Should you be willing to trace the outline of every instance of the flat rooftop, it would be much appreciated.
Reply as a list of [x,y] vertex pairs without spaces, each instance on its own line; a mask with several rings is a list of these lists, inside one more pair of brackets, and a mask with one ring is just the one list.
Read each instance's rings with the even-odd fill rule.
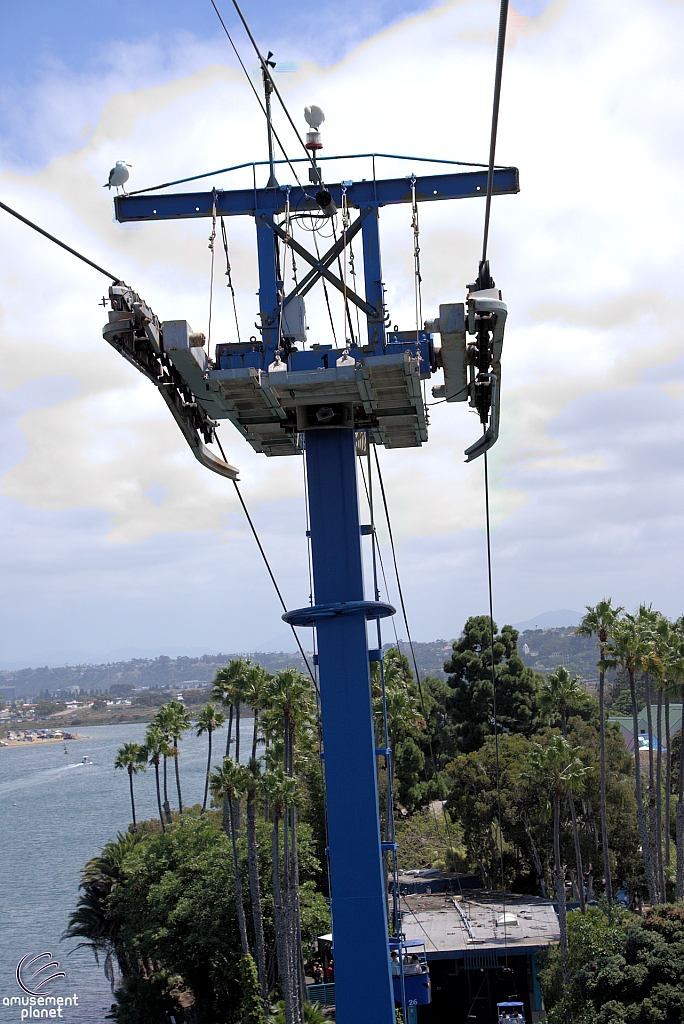
[[476,952],[523,954],[559,941],[559,923],[552,900],[529,896],[480,890],[468,890],[460,896],[452,894],[414,894],[401,896],[402,928],[408,940],[423,941],[428,959],[455,958],[468,958]]

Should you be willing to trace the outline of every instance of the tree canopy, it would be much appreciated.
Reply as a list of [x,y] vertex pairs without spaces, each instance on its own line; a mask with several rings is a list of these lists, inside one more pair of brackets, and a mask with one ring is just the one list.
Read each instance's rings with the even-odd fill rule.
[[[444,666],[452,692],[447,702],[447,709],[454,722],[455,752],[466,753],[479,749],[487,736],[493,734],[492,648],[489,616],[480,615],[469,618],[465,625],[462,637],[453,644],[453,653]],[[542,679],[522,661],[517,652],[518,632],[510,626],[504,626],[499,635],[494,623],[494,659],[496,686],[497,719],[502,730],[519,733],[529,737],[539,725],[538,695]]]

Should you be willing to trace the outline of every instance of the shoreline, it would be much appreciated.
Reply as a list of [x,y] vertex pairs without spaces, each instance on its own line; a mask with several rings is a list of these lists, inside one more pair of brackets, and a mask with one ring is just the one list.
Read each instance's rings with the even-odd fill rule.
[[72,734],[72,739],[65,739],[62,737],[57,737],[43,738],[35,737],[31,740],[3,739],[0,746],[0,750],[18,747],[31,747],[56,743],[67,744],[86,738],[77,734]]

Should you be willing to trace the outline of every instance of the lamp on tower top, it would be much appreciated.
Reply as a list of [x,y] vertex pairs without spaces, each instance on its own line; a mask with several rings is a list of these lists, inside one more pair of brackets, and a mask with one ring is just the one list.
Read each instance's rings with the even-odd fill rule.
[[308,125],[311,130],[307,133],[306,148],[314,153],[323,148],[320,138],[320,126],[325,120],[325,115],[321,108],[316,105],[311,105],[304,108],[304,115]]

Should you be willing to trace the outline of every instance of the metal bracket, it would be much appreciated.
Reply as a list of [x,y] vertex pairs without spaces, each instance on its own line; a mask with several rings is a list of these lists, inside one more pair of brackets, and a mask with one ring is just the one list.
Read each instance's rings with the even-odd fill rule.
[[309,606],[284,613],[281,617],[286,623],[295,626],[311,626],[321,619],[328,619],[342,616],[363,614],[366,619],[374,620],[394,615],[397,611],[391,604],[372,601],[351,601]]

